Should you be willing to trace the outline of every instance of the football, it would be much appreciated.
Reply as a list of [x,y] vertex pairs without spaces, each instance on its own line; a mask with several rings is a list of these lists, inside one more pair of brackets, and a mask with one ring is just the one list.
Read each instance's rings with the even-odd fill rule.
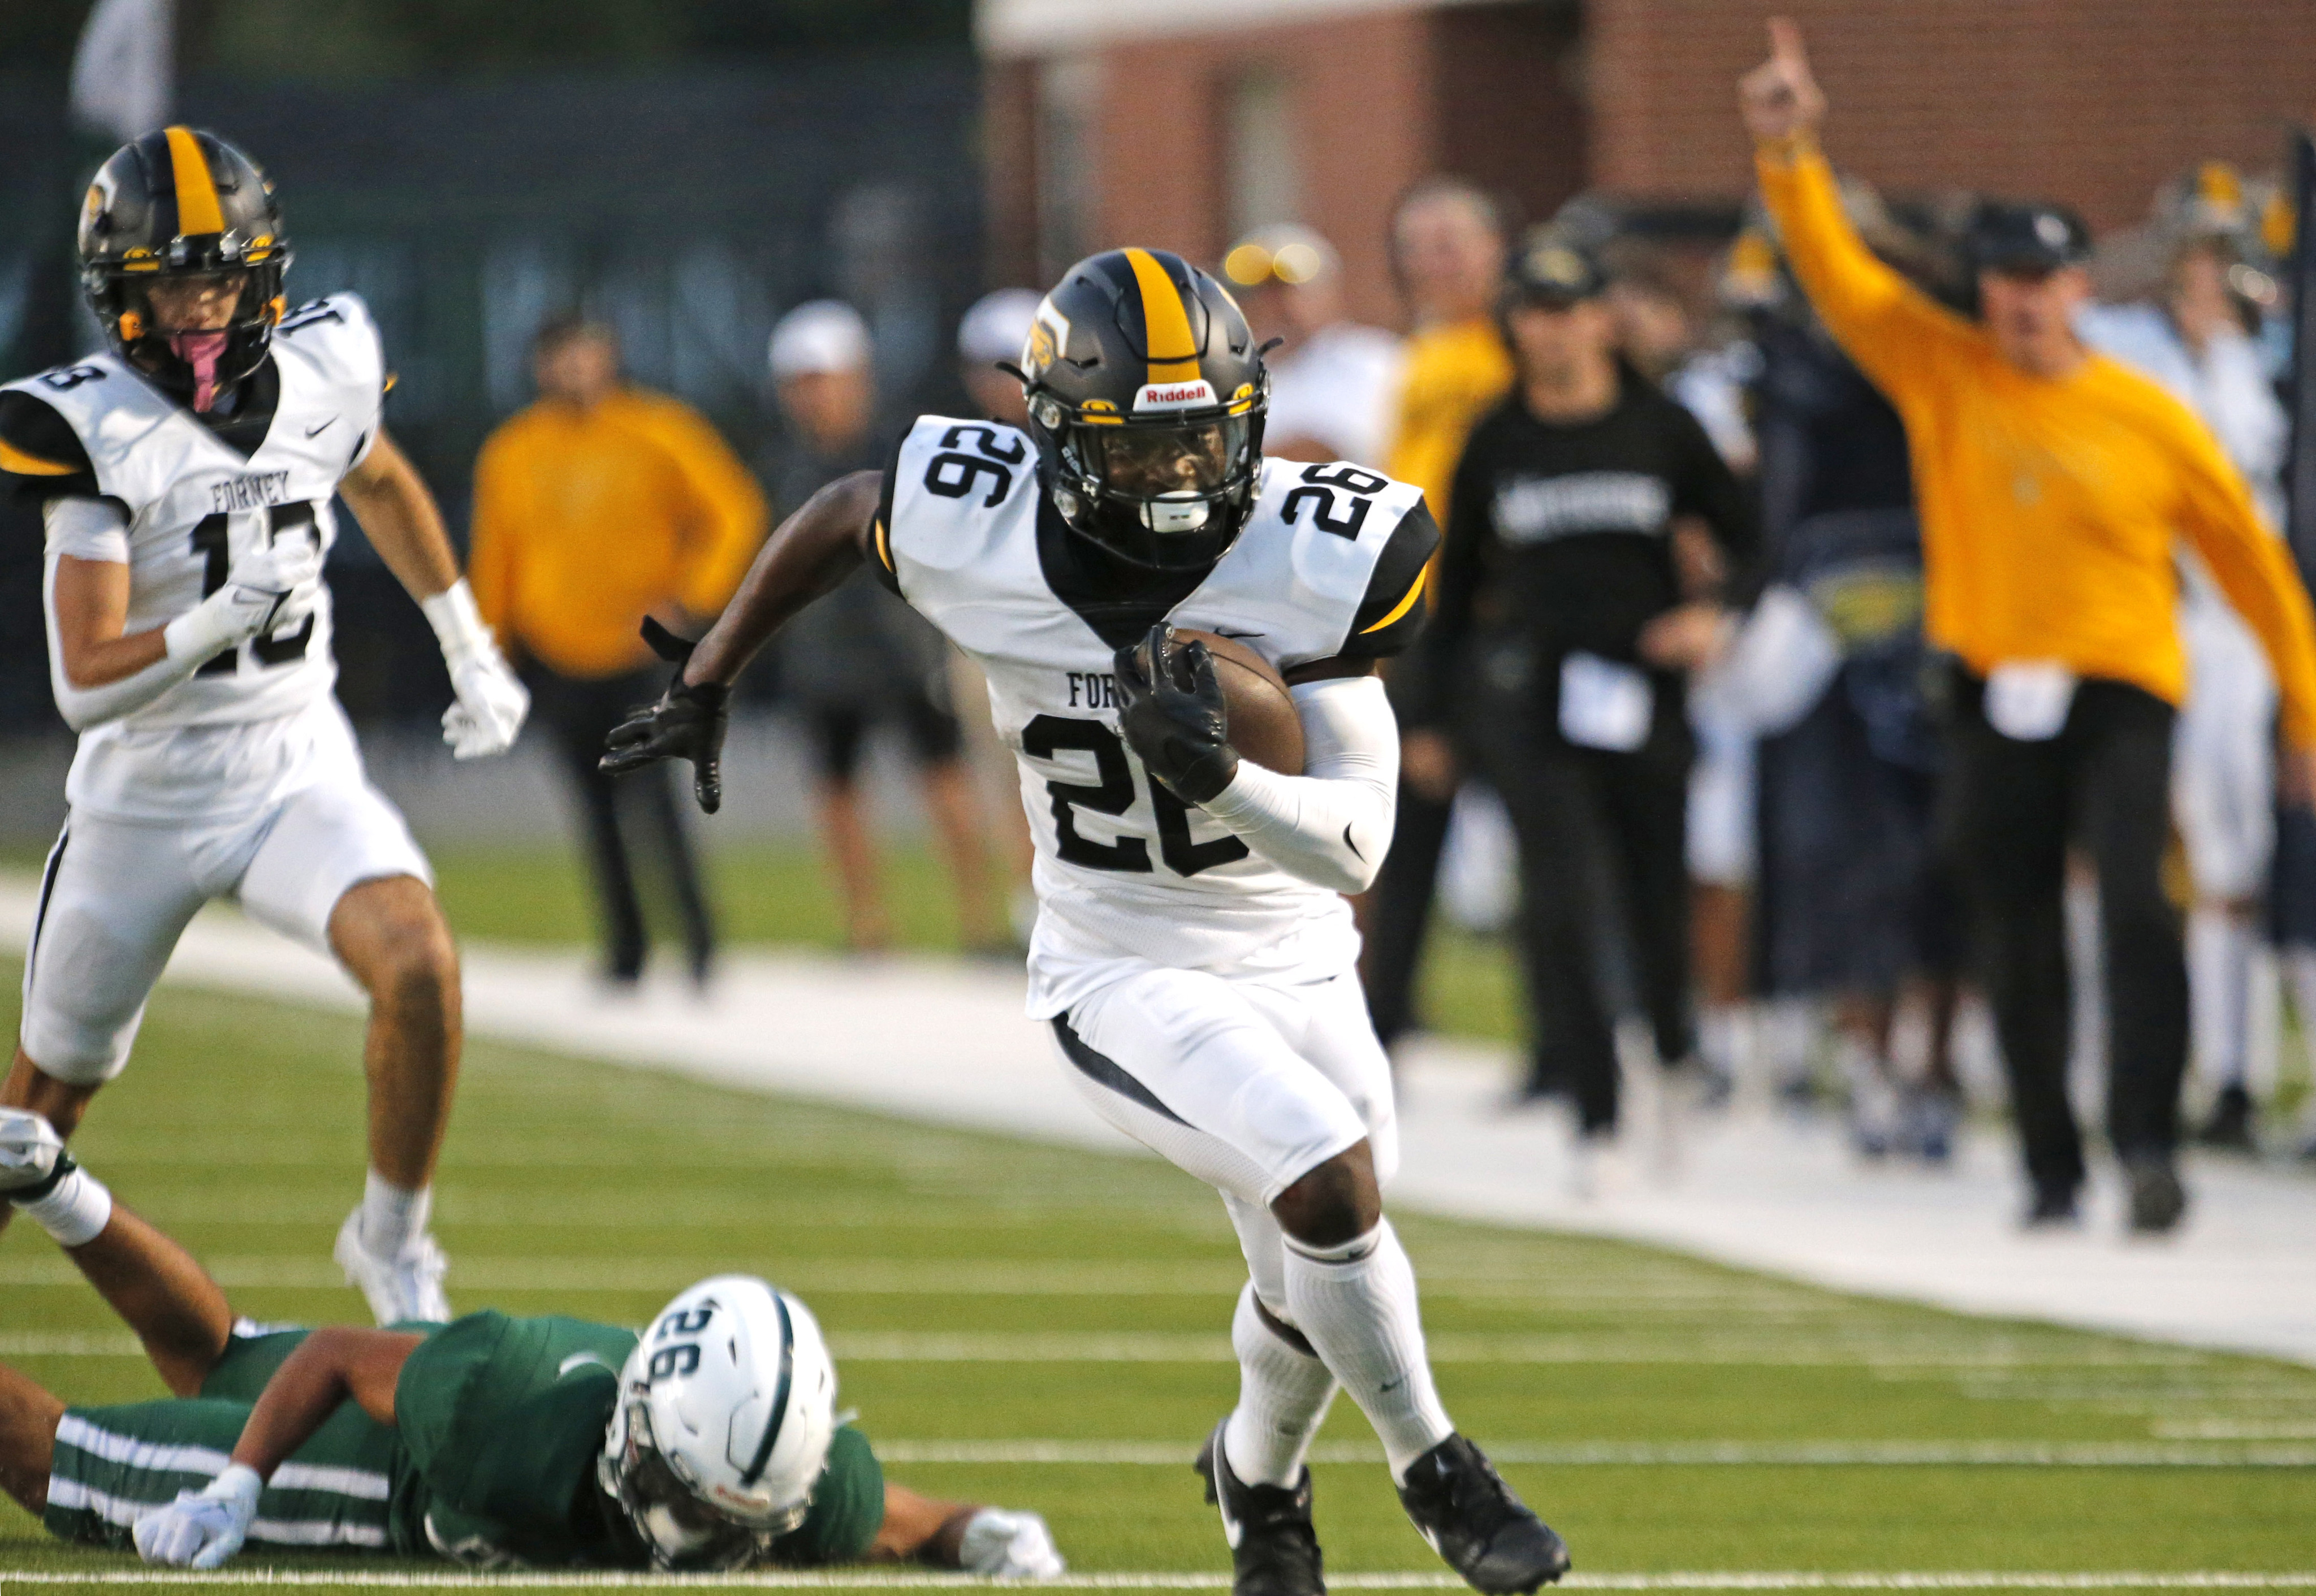
[[1305,737],[1296,709],[1282,676],[1271,664],[1243,643],[1209,631],[1177,628],[1169,634],[1176,646],[1194,639],[1204,643],[1214,658],[1216,678],[1225,701],[1230,741],[1243,757],[1280,774],[1301,775],[1305,766]]

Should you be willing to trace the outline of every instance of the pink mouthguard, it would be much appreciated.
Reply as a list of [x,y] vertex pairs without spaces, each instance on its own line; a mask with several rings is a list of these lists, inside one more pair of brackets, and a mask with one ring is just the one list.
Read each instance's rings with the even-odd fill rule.
[[217,396],[216,367],[226,350],[229,334],[223,331],[175,333],[168,337],[172,352],[192,367],[195,378],[194,409],[202,414],[210,409]]

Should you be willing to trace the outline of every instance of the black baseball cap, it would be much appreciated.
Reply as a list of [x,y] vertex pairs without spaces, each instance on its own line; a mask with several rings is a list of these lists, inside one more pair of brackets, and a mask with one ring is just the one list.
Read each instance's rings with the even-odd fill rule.
[[2045,272],[2085,263],[2091,254],[2090,235],[2080,217],[2063,207],[2042,202],[1987,201],[1980,207],[1970,230],[1970,252],[1973,265],[1982,270]]
[[1598,296],[1607,286],[1607,275],[1592,252],[1568,236],[1547,234],[1530,237],[1514,255],[1508,276],[1508,297],[1515,301],[1567,306]]

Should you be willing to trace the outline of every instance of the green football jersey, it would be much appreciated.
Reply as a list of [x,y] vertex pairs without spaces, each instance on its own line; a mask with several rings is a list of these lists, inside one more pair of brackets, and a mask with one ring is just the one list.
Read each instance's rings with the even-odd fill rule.
[[[638,1565],[642,1553],[598,1487],[596,1467],[618,1391],[618,1374],[637,1338],[632,1331],[559,1316],[514,1317],[487,1309],[440,1327],[404,1326],[430,1333],[405,1361],[396,1386],[392,1542],[399,1551],[440,1554],[468,1564]],[[865,1436],[849,1425],[838,1429],[805,1523],[773,1544],[772,1556],[781,1565],[809,1567],[859,1560],[884,1522],[882,1471]],[[204,1387],[204,1395],[250,1402],[304,1334],[295,1332],[238,1340]]]

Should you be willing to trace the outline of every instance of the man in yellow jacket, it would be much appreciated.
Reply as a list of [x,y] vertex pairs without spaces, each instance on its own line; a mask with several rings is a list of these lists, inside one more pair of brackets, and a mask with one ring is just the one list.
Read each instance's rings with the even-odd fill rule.
[[2078,341],[2071,317],[2089,295],[2081,225],[2052,206],[1989,206],[1974,236],[1981,313],[1975,322],[1941,308],[1872,255],[1849,227],[1814,134],[1826,109],[1793,23],[1771,22],[1772,58],[1740,85],[1762,191],[1796,274],[1826,326],[1903,417],[1923,529],[1928,637],[1954,659],[1947,836],[1973,904],[1981,976],[1994,1011],[2034,1194],[2029,1224],[2072,1223],[2084,1166],[2064,1080],[2070,1012],[2061,904],[2065,848],[2071,840],[2089,854],[2098,873],[2109,1016],[2108,1137],[2127,1172],[2133,1230],[2168,1231],[2186,1207],[2173,1161],[2187,1039],[2187,996],[2178,915],[2162,887],[2172,718],[2186,688],[2173,548],[2192,546],[2265,647],[2279,685],[2289,768],[2303,780],[2316,763],[2316,631],[2306,591],[2209,431],[2168,393]]
[[[1485,191],[1463,178],[1434,175],[1404,192],[1393,214],[1392,264],[1412,320],[1385,468],[1394,477],[1420,486],[1439,526],[1448,525],[1449,489],[1472,430],[1510,392],[1514,369],[1496,315],[1510,242],[1501,209]],[[1366,909],[1363,971],[1372,1023],[1387,1047],[1416,1022],[1414,993],[1457,775],[1442,738],[1404,745],[1394,843]]]
[[766,509],[757,484],[706,419],[677,400],[622,383],[610,330],[575,316],[546,323],[533,343],[539,400],[502,424],[486,441],[477,464],[470,578],[481,613],[511,655],[525,663],[537,721],[547,727],[581,800],[606,940],[605,977],[622,985],[639,979],[647,946],[628,843],[640,829],[663,857],[682,916],[690,975],[704,982],[714,955],[712,916],[681,812],[663,777],[648,773],[616,782],[596,768],[606,736],[629,708],[658,696],[661,677],[637,632],[637,617],[649,613],[677,630],[704,627],[726,602],[763,535]]

